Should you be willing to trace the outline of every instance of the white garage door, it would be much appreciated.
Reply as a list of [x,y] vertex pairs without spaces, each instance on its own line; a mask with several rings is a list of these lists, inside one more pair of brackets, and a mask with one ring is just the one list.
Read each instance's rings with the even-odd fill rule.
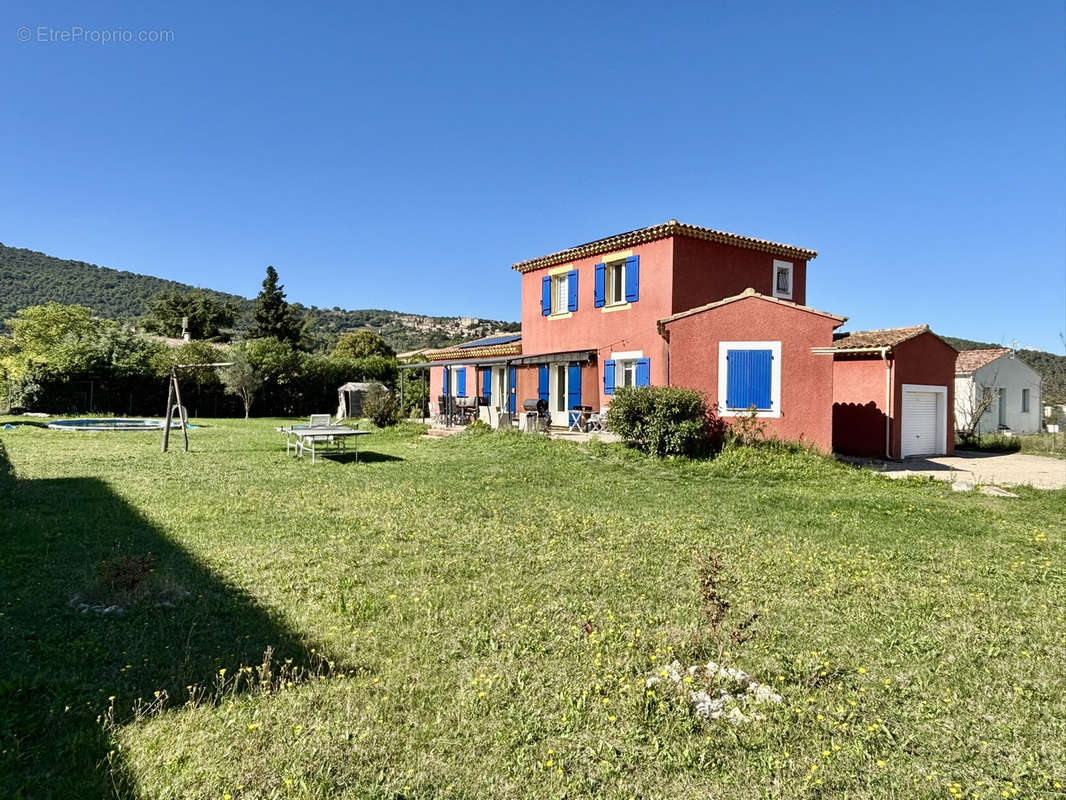
[[929,391],[904,391],[902,409],[902,439],[901,454],[903,458],[916,455],[938,455],[944,452],[938,433],[938,393]]

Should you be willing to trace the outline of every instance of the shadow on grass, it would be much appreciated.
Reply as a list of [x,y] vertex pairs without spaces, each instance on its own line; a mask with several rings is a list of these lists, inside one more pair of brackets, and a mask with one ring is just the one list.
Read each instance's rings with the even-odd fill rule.
[[402,457],[371,451],[366,451],[360,450],[357,455],[353,452],[342,452],[338,453],[332,452],[325,453],[320,451],[316,456],[316,460],[324,458],[337,463],[367,463],[394,462],[405,461]]
[[[277,665],[290,657],[296,665],[310,666],[310,647],[241,591],[220,579],[152,526],[96,478],[18,480],[0,444],[0,798],[136,796],[99,720],[113,702],[115,723],[129,722],[139,697],[150,703],[158,692],[166,692],[172,706],[184,702],[189,685],[212,686],[222,668],[232,675],[243,665],[259,665],[268,646]],[[129,605],[121,612],[100,613],[117,596]],[[157,589],[139,592],[130,582]]]

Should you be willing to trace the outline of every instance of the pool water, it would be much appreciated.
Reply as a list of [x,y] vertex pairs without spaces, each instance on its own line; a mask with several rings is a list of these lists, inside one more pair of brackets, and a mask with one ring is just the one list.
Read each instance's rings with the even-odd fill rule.
[[[47,423],[47,428],[72,431],[129,431],[162,430],[166,421],[159,419],[137,418],[104,418],[90,419],[81,419],[58,420]],[[180,421],[174,420],[171,424],[171,428],[180,428]]]

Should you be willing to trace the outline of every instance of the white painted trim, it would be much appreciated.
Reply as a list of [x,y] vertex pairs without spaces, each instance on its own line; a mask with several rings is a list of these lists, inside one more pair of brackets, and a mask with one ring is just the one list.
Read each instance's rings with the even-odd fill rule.
[[644,358],[642,349],[641,351],[632,351],[612,352],[610,358],[613,360],[628,360]]
[[[901,387],[901,408],[906,408],[905,396],[907,392],[924,392],[935,393],[937,397],[936,423],[937,427],[937,443],[938,454],[945,454],[947,450],[947,396],[948,390],[946,386],[940,385],[930,385],[908,384],[904,383]],[[900,457],[905,458],[903,451],[903,430],[906,420],[900,419],[900,434],[901,442]]]
[[728,387],[728,362],[727,358],[729,350],[772,350],[771,395],[771,409],[767,411],[757,411],[757,418],[781,418],[781,341],[720,341],[719,345],[718,366],[718,400],[719,416],[724,417],[745,416],[748,412],[744,410],[732,410],[727,409]]
[[[794,265],[792,262],[775,259],[773,262],[772,285],[773,289],[772,295],[778,298],[791,300],[794,295]],[[787,293],[779,291],[777,287],[777,273],[780,268],[787,268],[788,272],[788,281],[789,289]]]

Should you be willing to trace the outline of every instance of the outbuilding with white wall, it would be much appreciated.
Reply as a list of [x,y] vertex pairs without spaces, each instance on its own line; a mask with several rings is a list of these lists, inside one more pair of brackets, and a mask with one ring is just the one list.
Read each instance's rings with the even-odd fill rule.
[[998,348],[961,351],[956,359],[955,391],[955,416],[957,430],[969,431],[972,425],[974,434],[1005,432],[1016,434],[1038,433],[1041,429],[1041,379],[1039,374],[1025,363],[1009,348]]

